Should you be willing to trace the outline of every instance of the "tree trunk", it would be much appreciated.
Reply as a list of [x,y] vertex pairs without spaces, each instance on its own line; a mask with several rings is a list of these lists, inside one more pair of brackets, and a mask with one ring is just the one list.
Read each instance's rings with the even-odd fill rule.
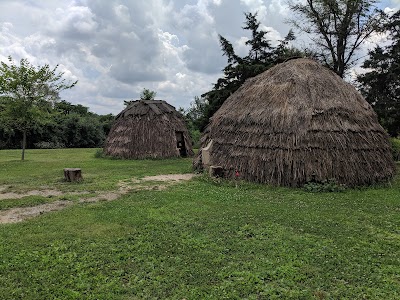
[[22,155],[21,160],[23,161],[25,156],[26,140],[26,130],[23,130],[22,148]]
[[69,182],[73,182],[82,181],[83,179],[82,175],[81,170],[80,168],[65,168],[64,171],[64,176],[65,180]]

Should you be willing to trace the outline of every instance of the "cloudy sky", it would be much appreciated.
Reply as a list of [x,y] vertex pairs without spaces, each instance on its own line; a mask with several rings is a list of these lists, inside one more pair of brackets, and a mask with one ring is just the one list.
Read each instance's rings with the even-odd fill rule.
[[[59,64],[59,68],[70,80],[79,80],[78,85],[71,90],[61,94],[62,98],[74,104],[81,104],[89,107],[91,111],[101,114],[118,113],[123,107],[123,100],[137,99],[144,87],[157,92],[157,99],[163,99],[176,107],[188,107],[194,98],[210,90],[226,64],[226,58],[221,55],[218,39],[219,33],[233,43],[238,53],[246,53],[245,42],[248,34],[241,29],[244,21],[244,12],[257,12],[262,23],[269,32],[269,37],[273,42],[285,36],[290,28],[284,21],[292,16],[284,0],[124,0],[0,0],[0,60],[5,61],[10,54],[15,60],[26,58],[35,65],[49,64],[53,66]],[[400,8],[400,0],[384,0],[379,3],[380,8]]]

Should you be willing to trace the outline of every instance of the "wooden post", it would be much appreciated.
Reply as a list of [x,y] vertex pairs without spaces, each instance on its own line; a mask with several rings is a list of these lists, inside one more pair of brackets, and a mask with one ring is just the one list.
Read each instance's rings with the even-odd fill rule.
[[74,182],[83,180],[82,174],[80,168],[65,168],[64,171],[64,176],[66,181],[70,182]]

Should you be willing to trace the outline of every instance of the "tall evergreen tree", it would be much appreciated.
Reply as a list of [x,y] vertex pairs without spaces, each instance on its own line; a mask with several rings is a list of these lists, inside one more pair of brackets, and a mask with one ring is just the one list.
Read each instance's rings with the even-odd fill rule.
[[[266,36],[268,32],[261,29],[261,24],[257,18],[257,14],[245,13],[245,24],[242,28],[251,32],[251,38],[246,43],[249,47],[249,51],[247,55],[243,57],[237,55],[232,44],[227,39],[220,35],[219,37],[221,48],[223,55],[227,57],[228,64],[223,70],[224,76],[218,79],[212,90],[202,95],[201,98],[194,102],[194,106],[200,105],[203,114],[195,122],[202,131],[208,123],[211,116],[215,113],[228,97],[238,89],[248,78],[253,77],[265,71],[280,61],[291,56],[298,56],[302,53],[289,45],[290,41],[295,39],[293,32],[291,30],[286,38],[280,42],[279,46],[274,49]],[[196,106],[192,108],[196,111]]]
[[357,77],[361,85],[361,91],[377,113],[381,123],[387,130],[391,136],[400,136],[400,10],[389,18],[389,20],[384,27],[385,31],[388,32],[391,43],[385,47],[377,46],[374,50],[370,51],[368,59],[364,61],[362,67],[370,71]]

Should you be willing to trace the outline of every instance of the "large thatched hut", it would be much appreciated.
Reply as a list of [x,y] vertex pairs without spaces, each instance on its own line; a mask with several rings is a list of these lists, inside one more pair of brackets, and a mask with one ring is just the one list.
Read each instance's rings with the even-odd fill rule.
[[122,112],[118,114],[105,142],[104,153],[110,156],[131,159],[156,158],[183,157],[193,155],[192,144],[183,116],[175,110],[175,108],[164,101],[160,100],[137,100],[130,103]]
[[294,59],[278,65],[259,75],[246,81],[235,93],[230,96],[212,118],[203,139],[202,150],[195,163],[195,167],[200,168],[205,164],[221,166],[226,177],[237,177],[250,181],[287,186],[299,186],[312,181],[321,182],[332,179],[338,183],[350,186],[367,185],[386,180],[394,175],[395,169],[387,134],[377,121],[377,116],[371,107],[356,90],[353,86],[347,83],[334,73],[311,59]]

